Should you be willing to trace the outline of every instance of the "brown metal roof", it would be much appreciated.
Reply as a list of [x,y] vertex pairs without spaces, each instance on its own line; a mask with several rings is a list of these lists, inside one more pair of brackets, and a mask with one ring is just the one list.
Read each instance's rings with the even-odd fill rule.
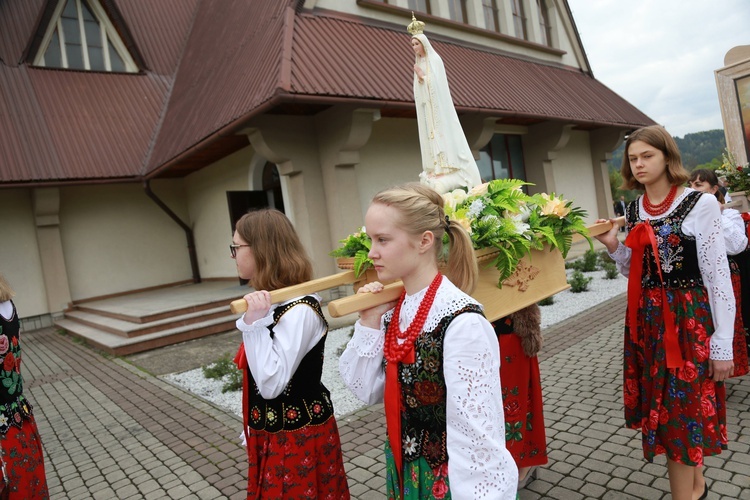
[[[414,110],[411,67],[414,59],[403,27],[366,24],[364,19],[324,11],[295,11],[298,0],[228,2],[224,0],[107,0],[117,7],[119,28],[128,33],[128,41],[136,45],[146,69],[140,74],[119,74],[42,69],[19,64],[49,6],[45,0],[0,0],[0,139],[0,184],[95,179],[126,179],[185,174],[246,144],[229,138],[252,117],[263,112],[314,111],[335,103],[370,105],[399,113]],[[437,37],[430,37],[447,68],[454,100],[459,111],[530,120],[557,119],[592,126],[639,127],[653,121],[592,77],[576,69],[521,58]]]

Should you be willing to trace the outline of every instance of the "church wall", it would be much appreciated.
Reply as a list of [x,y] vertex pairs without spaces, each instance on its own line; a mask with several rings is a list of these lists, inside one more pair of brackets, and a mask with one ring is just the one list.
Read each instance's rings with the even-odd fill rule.
[[[559,152],[553,168],[556,184],[556,194],[563,195],[565,199],[573,201],[573,205],[577,206],[585,210],[589,216],[585,219],[587,224],[592,224],[599,217],[596,196],[588,132],[574,130],[566,147]],[[603,218],[609,214],[602,214]]]
[[[140,184],[112,184],[60,188],[60,232],[71,297],[73,301],[192,279],[192,275],[184,231],[146,195]],[[151,190],[184,221],[188,221],[182,180],[152,181]]]

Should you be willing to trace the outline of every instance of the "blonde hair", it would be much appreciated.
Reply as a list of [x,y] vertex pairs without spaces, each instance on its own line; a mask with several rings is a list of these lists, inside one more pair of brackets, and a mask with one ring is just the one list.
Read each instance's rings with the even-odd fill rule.
[[238,234],[252,249],[255,260],[255,273],[251,284],[257,290],[274,290],[298,284],[312,279],[312,265],[302,244],[294,228],[288,218],[278,210],[272,209],[262,209],[246,213],[236,224],[236,230]]
[[435,241],[434,255],[437,263],[443,253],[443,235],[447,233],[449,241],[449,252],[446,265],[445,274],[459,289],[469,294],[475,289],[478,275],[478,268],[470,236],[462,226],[454,221],[447,222],[443,207],[444,203],[442,196],[434,190],[419,183],[410,183],[380,191],[373,199],[371,203],[378,203],[395,208],[401,214],[396,224],[399,228],[411,234],[419,235],[427,231],[433,232]]
[[623,179],[623,183],[620,189],[631,189],[645,190],[645,186],[635,179],[630,167],[629,154],[629,146],[636,141],[641,141],[659,150],[663,153],[667,167],[667,177],[671,185],[683,185],[689,180],[689,174],[682,164],[679,148],[671,135],[662,127],[657,125],[641,128],[631,133],[626,140],[621,169],[621,175]]
[[15,295],[15,293],[2,274],[0,274],[0,302],[4,302],[12,299]]

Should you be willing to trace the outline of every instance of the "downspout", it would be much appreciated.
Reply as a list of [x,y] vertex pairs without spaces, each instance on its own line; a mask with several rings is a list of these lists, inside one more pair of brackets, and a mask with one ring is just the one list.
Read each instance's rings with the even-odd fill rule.
[[150,187],[150,181],[147,179],[143,181],[143,186],[146,194],[168,215],[185,231],[189,255],[193,277],[193,281],[196,285],[202,281],[200,276],[192,229],[186,224],[161,200],[154,194]]

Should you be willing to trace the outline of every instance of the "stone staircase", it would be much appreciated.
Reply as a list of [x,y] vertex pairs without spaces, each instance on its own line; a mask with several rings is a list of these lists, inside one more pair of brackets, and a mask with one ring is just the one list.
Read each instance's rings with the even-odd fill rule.
[[96,348],[115,356],[124,356],[235,329],[234,323],[238,316],[230,313],[229,303],[247,293],[248,289],[238,285],[236,280],[227,281],[218,280],[208,282],[168,287],[99,300],[79,303],[66,311],[63,318],[55,321],[56,326]]

